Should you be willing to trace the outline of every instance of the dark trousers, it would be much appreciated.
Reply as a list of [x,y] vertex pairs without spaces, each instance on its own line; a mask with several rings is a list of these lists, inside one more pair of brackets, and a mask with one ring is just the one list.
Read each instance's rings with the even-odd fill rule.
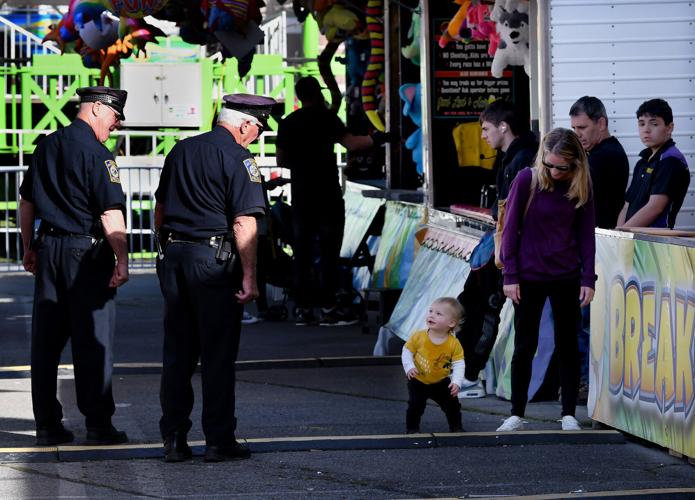
[[412,379],[408,380],[409,403],[406,413],[406,426],[407,430],[419,430],[420,422],[421,418],[425,411],[427,400],[431,399],[437,403],[445,413],[450,430],[459,430],[462,426],[460,404],[457,397],[452,395],[448,386],[451,382],[449,378],[446,378],[441,381],[433,384],[425,384],[416,379]]
[[[308,308],[314,305],[319,305],[325,307],[333,307],[336,303],[336,293],[338,289],[339,273],[338,265],[343,236],[345,219],[344,204],[342,199],[334,201],[333,206],[314,207],[311,211],[298,205],[293,212],[293,221],[294,237],[293,244],[295,299],[298,306],[304,308]],[[315,261],[318,256],[318,272],[314,274]],[[317,273],[318,280],[312,277]]]
[[208,446],[225,444],[235,439],[236,420],[235,415],[235,362],[237,357],[243,308],[233,295],[238,291],[241,278],[238,263],[235,267],[215,260],[215,249],[195,243],[169,243],[165,251],[165,257],[158,265],[158,274],[165,303],[164,328],[163,366],[160,390],[161,413],[160,428],[162,438],[176,432],[187,433],[191,426],[190,414],[195,403],[191,380],[200,357],[202,380],[202,425]]
[[538,346],[539,330],[542,312],[546,299],[549,298],[553,313],[555,350],[559,359],[562,408],[562,416],[569,415],[574,416],[579,383],[579,359],[577,335],[580,318],[579,296],[580,290],[580,279],[572,279],[549,282],[521,282],[520,287],[521,301],[515,308],[515,328],[514,351],[511,364],[512,415],[524,416],[532,370],[532,363]]
[[78,410],[86,417],[86,426],[93,428],[110,426],[115,407],[112,394],[112,347],[115,328],[115,289],[107,287],[114,268],[113,252],[107,242],[95,247],[89,237],[44,235],[37,244],[37,267],[34,296],[31,353],[31,380],[33,409],[37,427],[55,427],[63,418],[62,407],[56,396],[57,388],[57,372],[62,352],[68,340],[71,339]]
[[465,360],[465,378],[471,381],[477,380],[480,372],[485,366],[495,343],[497,337],[500,318],[500,313],[505,301],[502,282],[502,273],[494,264],[494,254],[492,259],[479,269],[471,270],[466,280],[463,290],[458,299],[464,308],[465,315],[457,336],[463,347]]

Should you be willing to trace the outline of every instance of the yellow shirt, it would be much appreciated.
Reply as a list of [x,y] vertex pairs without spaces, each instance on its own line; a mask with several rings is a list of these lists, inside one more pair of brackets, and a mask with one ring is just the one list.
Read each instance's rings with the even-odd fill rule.
[[461,344],[455,336],[450,335],[444,343],[438,345],[433,343],[430,339],[426,330],[421,330],[414,333],[406,343],[405,347],[413,353],[414,361],[419,374],[415,378],[421,382],[427,384],[431,384],[439,382],[445,378],[450,376],[453,362],[463,360],[463,350]]

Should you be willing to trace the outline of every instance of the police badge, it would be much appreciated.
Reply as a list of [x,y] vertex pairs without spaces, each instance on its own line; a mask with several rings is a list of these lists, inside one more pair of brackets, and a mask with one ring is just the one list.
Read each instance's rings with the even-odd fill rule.
[[109,178],[112,183],[116,183],[120,184],[120,179],[118,166],[114,160],[106,160],[105,163],[108,172]]
[[261,175],[259,170],[256,164],[255,159],[249,158],[242,161],[244,165],[250,178],[251,182],[261,183]]

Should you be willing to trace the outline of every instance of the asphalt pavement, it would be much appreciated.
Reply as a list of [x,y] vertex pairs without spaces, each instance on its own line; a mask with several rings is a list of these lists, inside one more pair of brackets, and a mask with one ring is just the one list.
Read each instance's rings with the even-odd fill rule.
[[[576,413],[585,430],[567,433],[560,430],[560,404],[555,401],[529,404],[526,431],[515,433],[493,432],[509,412],[510,403],[493,396],[462,401],[464,434],[448,434],[444,416],[437,406],[428,406],[419,435],[403,435],[407,392],[399,357],[376,358],[371,356],[376,336],[362,334],[360,327],[297,327],[291,322],[263,322],[243,327],[238,367],[237,392],[238,439],[246,441],[253,452],[251,460],[213,464],[202,462],[203,437],[200,425],[200,399],[196,399],[190,436],[195,458],[184,464],[164,464],[158,428],[160,412],[158,398],[162,334],[162,301],[153,272],[134,272],[129,283],[119,291],[115,360],[114,394],[117,406],[113,424],[129,433],[130,443],[126,446],[96,448],[83,446],[85,432],[82,418],[76,408],[69,347],[65,351],[59,378],[59,395],[64,407],[66,426],[75,431],[77,441],[69,446],[35,448],[30,393],[29,352],[33,278],[25,274],[0,274],[0,498],[375,498],[513,497],[550,498],[582,497],[695,498],[695,467],[682,458],[670,456],[666,451],[612,430],[593,430],[584,405]],[[193,380],[197,397],[200,393],[199,375]]]

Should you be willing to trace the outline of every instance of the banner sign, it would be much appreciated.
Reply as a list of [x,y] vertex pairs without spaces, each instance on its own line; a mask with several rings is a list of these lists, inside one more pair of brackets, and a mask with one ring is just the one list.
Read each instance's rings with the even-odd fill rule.
[[598,279],[591,311],[591,351],[589,413],[593,419],[691,457],[695,457],[695,272],[695,249],[685,246],[601,235],[597,233],[597,252],[596,259]]

